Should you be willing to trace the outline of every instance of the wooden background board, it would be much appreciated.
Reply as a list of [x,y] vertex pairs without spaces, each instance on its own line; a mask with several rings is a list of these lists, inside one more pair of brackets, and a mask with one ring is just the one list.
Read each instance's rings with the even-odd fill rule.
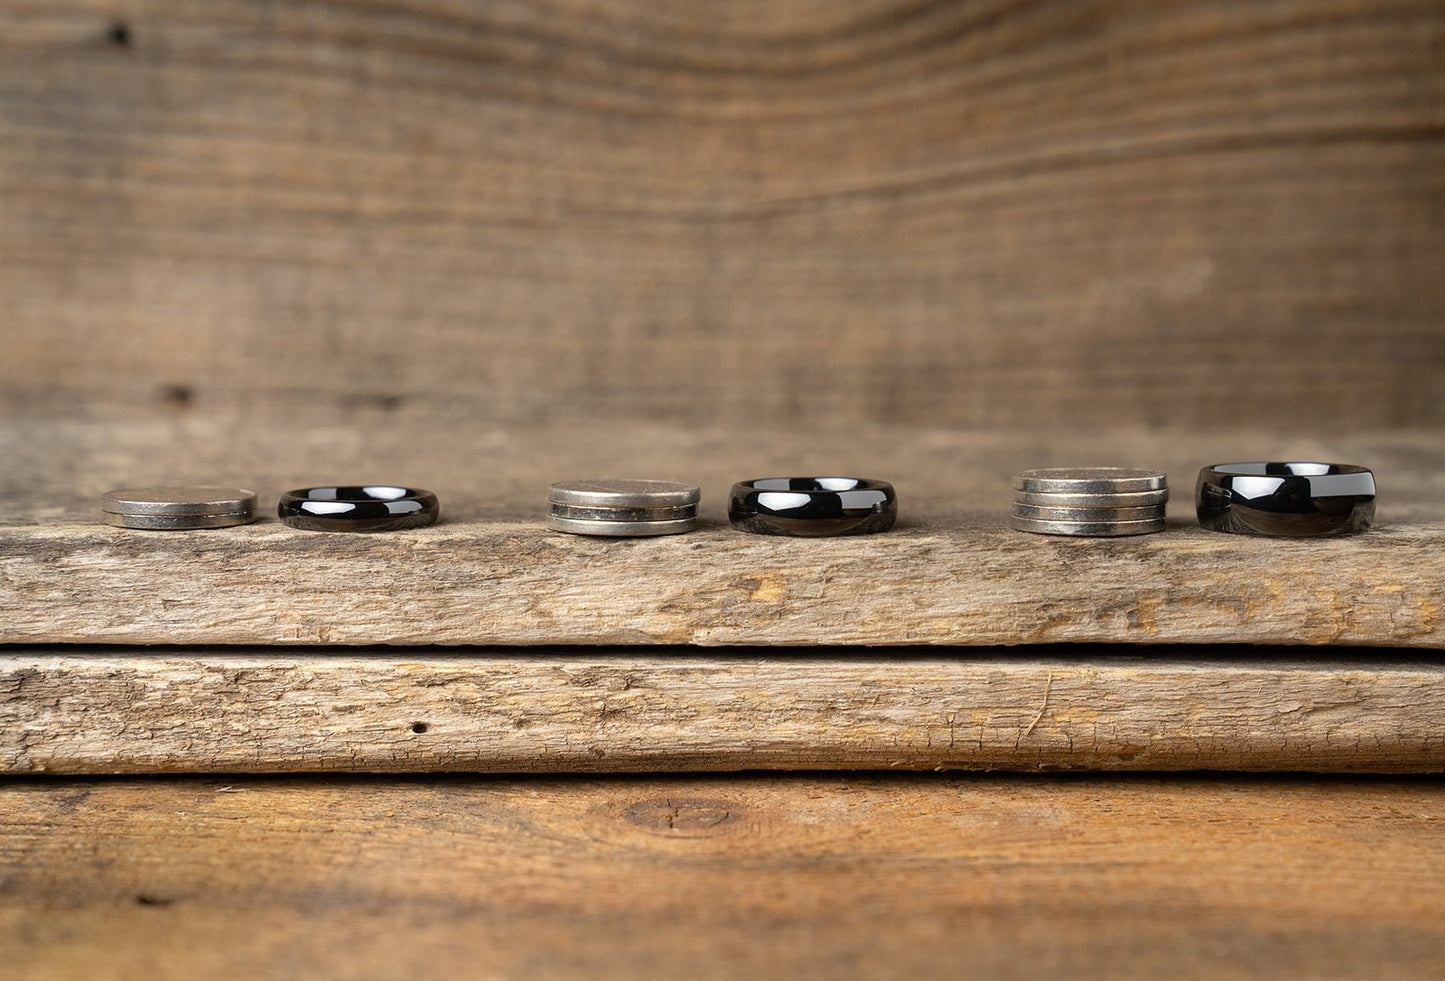
[[[839,437],[596,425],[571,431],[484,428],[377,412],[374,427],[316,425],[314,417],[188,418],[177,423],[39,423],[0,427],[8,470],[0,522],[0,640],[7,643],[256,644],[692,644],[709,645],[930,644],[983,645],[1057,642],[1352,644],[1438,648],[1445,646],[1445,522],[1440,504],[1444,449],[1436,432],[1282,441],[1264,434],[1103,433],[1077,438],[1026,432],[955,433],[879,430]],[[448,520],[432,528],[380,535],[334,535],[292,530],[273,519],[242,528],[186,533],[131,532],[99,524],[95,503],[107,486],[197,479],[257,486],[268,503],[286,486],[353,480],[424,485],[440,493]],[[1319,540],[1256,539],[1201,530],[1192,517],[1192,477],[1199,463],[1269,454],[1262,446],[1376,465],[1382,485],[1381,526],[1361,536]],[[1174,474],[1176,495],[1168,532],[1131,539],[1070,539],[1016,533],[1005,526],[1014,465],[1071,461],[1156,465]],[[832,471],[894,479],[902,501],[899,526],[887,535],[806,540],[747,535],[727,527],[723,502],[729,480],[806,468]],[[548,482],[620,472],[697,481],[706,488],[703,529],[660,539],[599,539],[548,533],[540,521]]]
[[74,780],[10,781],[0,787],[0,945],[12,975],[36,981],[102,975],[174,977],[416,976],[559,977],[1210,977],[1438,977],[1445,965],[1445,787],[1437,780],[967,777],[876,775],[565,780],[547,778]]
[[785,769],[1258,770],[1337,772],[1445,772],[1445,660],[1401,660],[1357,651],[1328,659],[1269,658],[1252,649],[1209,648],[1150,658],[1084,648],[941,656],[935,651],[899,651],[886,656],[834,649],[803,656],[760,650],[720,655],[671,650],[396,652],[365,650],[323,656],[299,649],[149,651],[19,647],[0,653],[0,772],[49,774],[336,771],[611,772]]
[[650,416],[697,422],[936,425],[1179,424],[1380,427],[1445,423],[1445,140],[1445,8],[1437,0],[1167,3],[1139,0],[1051,3],[783,0],[661,5],[650,0],[257,3],[238,0],[18,0],[0,9],[0,294],[6,302],[0,400],[8,409],[88,412],[111,406],[425,405],[503,421]]

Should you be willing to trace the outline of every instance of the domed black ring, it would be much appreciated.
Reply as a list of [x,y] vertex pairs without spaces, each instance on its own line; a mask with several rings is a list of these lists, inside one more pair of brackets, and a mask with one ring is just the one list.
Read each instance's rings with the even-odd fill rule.
[[1293,537],[1313,537],[1363,532],[1372,525],[1375,514],[1376,487],[1373,473],[1366,468],[1352,465],[1308,462],[1257,462],[1221,464],[1201,469],[1196,486],[1196,508],[1200,525],[1213,530],[1246,535]]
[[377,532],[420,527],[433,524],[439,518],[439,503],[435,494],[425,490],[387,485],[313,487],[289,491],[281,496],[278,506],[278,518],[291,527],[310,531]]
[[807,537],[852,535],[885,532],[894,525],[898,513],[895,490],[888,482],[847,477],[792,477],[749,480],[734,484],[730,494],[729,519],[734,527],[756,534]]

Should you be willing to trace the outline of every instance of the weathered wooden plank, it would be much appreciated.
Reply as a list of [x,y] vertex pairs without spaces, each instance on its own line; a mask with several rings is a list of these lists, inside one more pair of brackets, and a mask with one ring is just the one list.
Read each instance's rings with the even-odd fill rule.
[[7,972],[29,979],[111,976],[204,977],[805,977],[1436,977],[1445,963],[1445,789],[1438,781],[1151,778],[1076,779],[896,774],[775,778],[717,777],[584,780],[554,778],[95,780],[8,781],[0,790],[0,942]]
[[[1285,441],[1248,433],[960,433],[883,429],[843,435],[595,426],[473,430],[467,420],[378,413],[345,424],[296,426],[291,416],[0,426],[6,463],[0,517],[0,641],[11,643],[410,644],[988,645],[1057,642],[1352,644],[1430,648],[1445,646],[1445,532],[1438,485],[1445,450],[1434,431]],[[415,533],[342,537],[291,530],[273,519],[244,528],[181,534],[125,531],[98,524],[94,502],[108,486],[187,480],[249,484],[271,499],[286,486],[351,479],[417,483],[440,493],[447,522]],[[1269,455],[1282,453],[1373,464],[1381,480],[1380,526],[1366,535],[1341,540],[1261,540],[1204,531],[1194,526],[1190,497],[1196,467],[1223,459]],[[1055,462],[1111,462],[1165,467],[1174,476],[1177,495],[1168,532],[1134,540],[1062,539],[1016,533],[1005,527],[1012,469]],[[886,477],[899,487],[902,517],[888,535],[829,540],[772,539],[734,532],[722,516],[726,486],[738,477],[816,469]],[[540,522],[549,481],[621,471],[697,481],[705,488],[701,531],[665,539],[599,540],[549,533]]]
[[1187,3],[1111,0],[1057,4],[780,0],[671,5],[642,0],[257,4],[240,0],[27,0],[0,9],[0,285],[6,303],[0,399],[11,408],[160,404],[425,405],[510,421],[607,416],[945,425],[1167,424],[1438,425],[1445,421],[1445,279],[1445,144],[1441,140],[1443,6],[1432,0]]
[[1245,770],[1445,772],[1445,662],[1359,658],[1310,662],[1199,652],[1163,659],[1049,652],[942,657],[908,650],[889,657],[822,652],[803,656],[545,651],[402,655],[376,652],[318,655],[290,648],[266,653],[54,651],[41,648],[0,653],[0,771],[62,773],[362,771],[634,771],[778,769],[948,769]]
[[22,529],[3,535],[0,642],[51,642],[253,644],[684,644],[707,645],[925,644],[988,645],[1054,642],[1354,644],[1439,648],[1445,635],[1445,529],[1395,529],[1355,541],[1286,543],[1240,540],[1181,525],[1142,541],[1031,539],[1002,528],[998,519],[911,526],[866,540],[801,542],[746,537],[716,523],[687,537],[602,542],[547,534],[540,522],[458,524],[393,538],[327,538],[266,523],[226,534],[160,538],[93,529]]

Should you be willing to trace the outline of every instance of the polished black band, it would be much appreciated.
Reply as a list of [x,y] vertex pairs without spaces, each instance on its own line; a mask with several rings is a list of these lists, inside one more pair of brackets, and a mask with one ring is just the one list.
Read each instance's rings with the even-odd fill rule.
[[283,522],[294,528],[315,531],[374,532],[420,527],[434,523],[439,515],[439,501],[430,491],[387,485],[313,487],[294,490],[283,494],[278,505],[278,515]]
[[737,483],[731,489],[729,518],[734,527],[757,534],[813,537],[879,533],[893,527],[897,513],[896,495],[892,486],[884,481],[840,477],[758,478]]
[[1310,537],[1355,533],[1368,529],[1374,520],[1376,487],[1372,471],[1360,466],[1307,462],[1223,463],[1201,469],[1196,487],[1196,504],[1199,523],[1204,527],[1230,533],[1267,536]]

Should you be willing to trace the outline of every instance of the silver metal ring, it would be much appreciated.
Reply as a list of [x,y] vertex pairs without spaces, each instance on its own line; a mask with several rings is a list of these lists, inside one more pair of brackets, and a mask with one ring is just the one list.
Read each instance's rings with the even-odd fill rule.
[[680,534],[695,531],[700,490],[696,485],[655,479],[609,478],[555,482],[549,489],[546,525],[551,530],[570,534],[610,537],[636,537]]

